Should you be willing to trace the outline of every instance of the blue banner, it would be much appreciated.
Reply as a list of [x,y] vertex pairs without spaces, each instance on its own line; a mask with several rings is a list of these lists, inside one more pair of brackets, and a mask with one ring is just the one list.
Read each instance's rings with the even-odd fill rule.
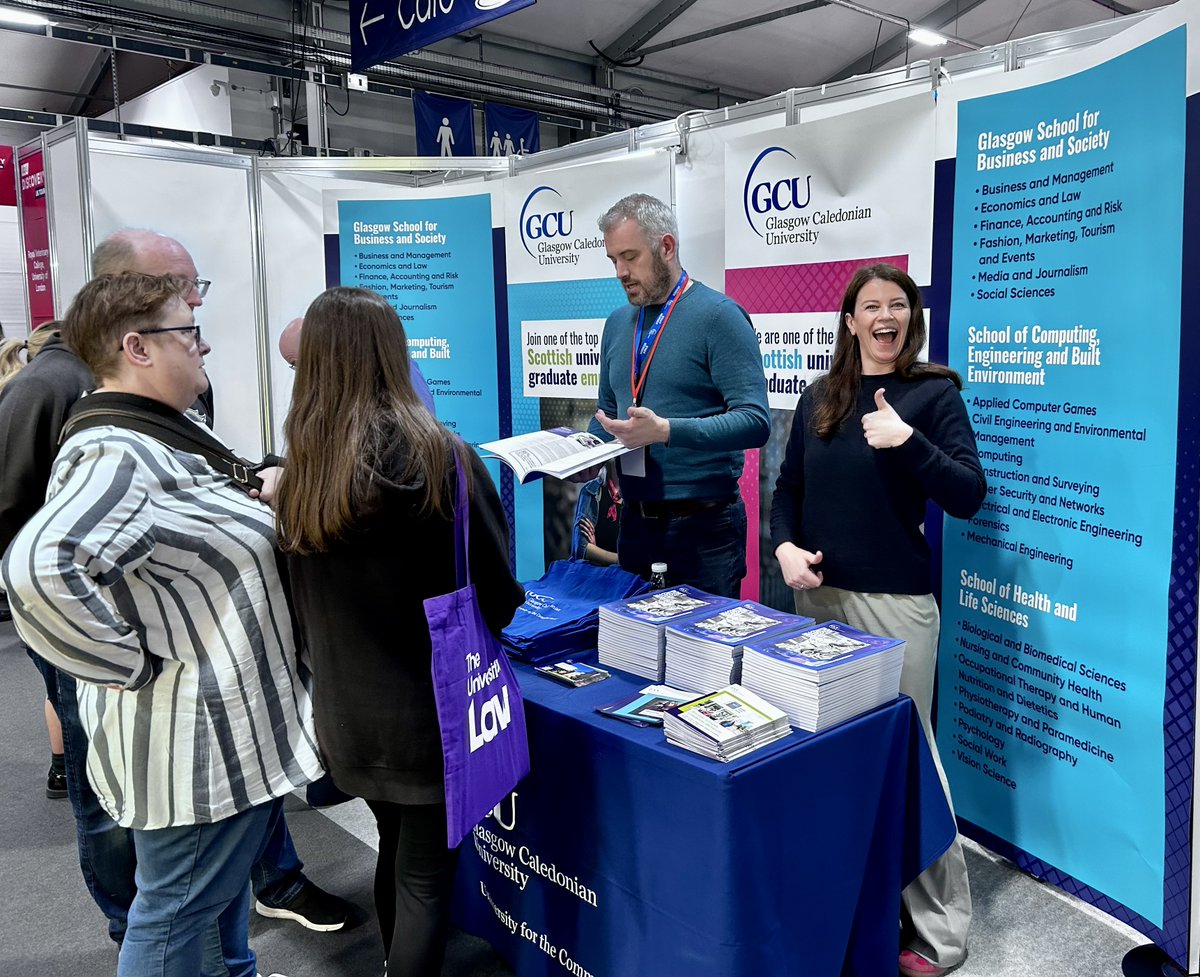
[[413,91],[413,105],[418,156],[462,157],[475,155],[473,104],[467,100],[445,97],[419,91]]
[[339,200],[340,280],[343,285],[369,288],[383,295],[399,314],[409,339],[410,355],[418,363],[433,394],[439,419],[472,445],[502,437],[499,418],[496,327],[496,292],[490,195],[398,200]]
[[540,130],[537,112],[502,105],[485,103],[485,143],[488,156],[505,156],[540,152]]
[[386,0],[350,0],[350,29],[352,70],[358,72],[421,48],[441,39],[470,29],[533,4],[536,0],[399,0],[395,3]]
[[990,484],[984,508],[970,524],[945,523],[939,741],[958,815],[1160,926],[1164,917],[1164,730],[1169,585],[1174,527],[1180,355],[1182,211],[1185,117],[1185,37],[1181,28],[1089,70],[1050,83],[966,101],[959,106],[949,358],[966,382],[964,394]]

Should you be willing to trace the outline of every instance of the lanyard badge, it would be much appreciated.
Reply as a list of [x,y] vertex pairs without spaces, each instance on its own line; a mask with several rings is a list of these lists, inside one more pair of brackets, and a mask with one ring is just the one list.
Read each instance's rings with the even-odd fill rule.
[[645,316],[645,306],[640,307],[636,328],[631,358],[631,384],[632,402],[635,407],[640,405],[641,394],[659,341],[678,299],[688,284],[689,276],[685,270],[672,290],[650,329],[643,335]]

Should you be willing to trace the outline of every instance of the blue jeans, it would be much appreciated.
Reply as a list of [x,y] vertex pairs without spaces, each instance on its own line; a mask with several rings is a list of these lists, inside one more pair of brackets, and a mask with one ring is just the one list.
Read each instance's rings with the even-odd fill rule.
[[651,562],[668,563],[668,583],[672,585],[687,584],[712,594],[733,597],[739,596],[741,581],[746,574],[746,540],[747,520],[744,502],[739,498],[731,503],[718,505],[683,516],[645,517],[637,506],[627,501],[622,511],[618,549],[620,567],[649,579]]
[[[109,922],[109,935],[119,946],[124,938],[128,911],[136,893],[135,877],[136,855],[130,831],[117,825],[100,804],[87,777],[86,768],[88,741],[79,718],[75,679],[52,666],[38,655],[26,649],[42,674],[48,695],[62,725],[67,789],[75,821],[80,867],[88,891]],[[285,904],[297,895],[305,882],[302,867],[283,816],[282,799],[275,801],[281,815],[272,822],[272,832],[265,852],[249,874],[257,898],[275,905]]]
[[251,868],[250,879],[252,890],[259,901],[275,906],[286,905],[299,894],[306,881],[302,871],[302,863],[295,848],[283,812],[283,798],[274,801],[279,816],[272,821],[271,829],[264,852]]
[[[248,944],[249,890],[247,879],[252,865],[261,857],[275,822],[282,817],[281,805],[272,801],[216,822],[150,830],[132,830],[137,856],[137,894],[128,912],[128,926],[118,959],[118,977],[226,977],[255,977],[256,959]],[[205,960],[215,924],[224,965]]]
[[79,718],[75,680],[30,651],[30,656],[43,676],[51,703],[59,718],[62,729],[67,790],[75,822],[80,869],[88,891],[109,922],[109,935],[119,945],[124,938],[128,909],[134,898],[136,857],[130,831],[119,826],[101,806],[87,778],[86,769],[88,741]]

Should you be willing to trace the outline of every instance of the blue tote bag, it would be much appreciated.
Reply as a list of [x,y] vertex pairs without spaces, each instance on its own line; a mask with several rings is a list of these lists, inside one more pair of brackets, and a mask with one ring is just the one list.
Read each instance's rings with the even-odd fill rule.
[[529,771],[529,755],[522,696],[511,667],[497,639],[489,632],[480,611],[469,567],[469,505],[463,465],[456,456],[455,546],[458,590],[423,601],[433,647],[431,669],[444,755],[448,847],[456,847]]

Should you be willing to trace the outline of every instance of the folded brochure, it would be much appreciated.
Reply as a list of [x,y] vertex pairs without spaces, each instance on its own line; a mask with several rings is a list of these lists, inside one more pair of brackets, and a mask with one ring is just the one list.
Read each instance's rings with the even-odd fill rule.
[[610,677],[610,673],[606,670],[584,663],[567,660],[559,662],[536,667],[535,671],[543,676],[573,687],[580,687],[596,683]]

